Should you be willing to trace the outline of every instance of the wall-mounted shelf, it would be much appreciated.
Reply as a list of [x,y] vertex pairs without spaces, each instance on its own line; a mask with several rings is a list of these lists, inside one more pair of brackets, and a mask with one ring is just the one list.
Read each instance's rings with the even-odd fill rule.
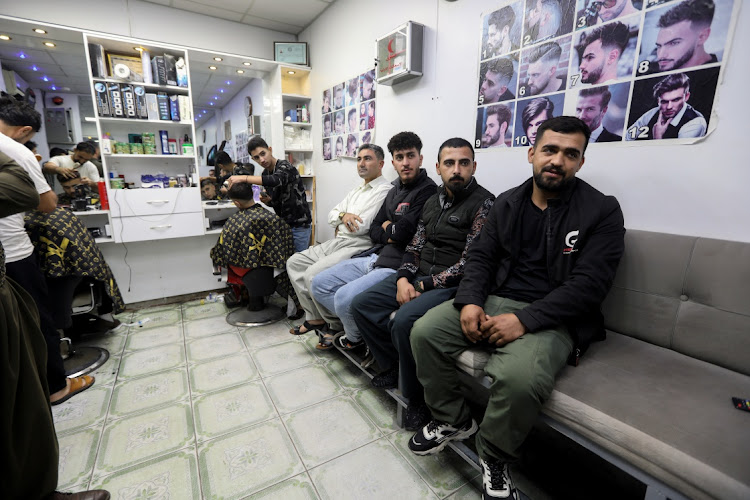
[[146,123],[163,125],[168,126],[187,126],[191,127],[193,125],[192,121],[179,121],[179,122],[164,120],[151,120],[128,118],[99,117],[98,117],[97,118],[100,122],[115,123],[142,124]]
[[111,83],[129,84],[138,86],[142,86],[148,89],[153,89],[161,91],[176,92],[186,95],[189,93],[189,89],[187,87],[183,87],[168,85],[162,85],[150,83],[137,82],[131,81],[108,78],[101,78],[97,77],[92,79],[95,81]]
[[137,158],[160,159],[187,159],[195,161],[195,157],[188,155],[172,155],[158,154],[154,155],[150,154],[106,154],[105,152],[105,156],[113,158]]

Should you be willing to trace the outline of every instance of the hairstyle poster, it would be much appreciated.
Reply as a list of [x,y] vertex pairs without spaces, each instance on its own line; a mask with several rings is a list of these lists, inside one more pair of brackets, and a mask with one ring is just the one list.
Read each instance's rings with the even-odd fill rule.
[[322,155],[324,161],[335,160],[341,157],[356,157],[357,149],[360,145],[373,142],[375,135],[376,111],[376,89],[375,70],[373,69],[331,86],[323,91],[322,120],[323,129],[322,138]]
[[718,120],[712,120],[713,107],[735,27],[740,0],[510,0],[498,3],[497,8],[481,16],[479,44],[475,149],[534,146],[537,128],[547,119],[565,114],[580,117],[592,131],[590,143],[624,144],[641,140],[666,140],[672,143],[694,143],[715,130]]

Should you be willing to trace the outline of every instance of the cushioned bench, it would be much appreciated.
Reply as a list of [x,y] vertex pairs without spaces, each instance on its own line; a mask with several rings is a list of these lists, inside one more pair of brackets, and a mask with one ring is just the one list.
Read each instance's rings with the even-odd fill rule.
[[[750,499],[750,414],[732,407],[731,396],[750,398],[750,244],[719,240],[631,230],[626,233],[626,248],[613,287],[603,306],[608,340],[592,344],[577,367],[564,367],[550,400],[544,406],[542,420],[649,485],[646,498],[692,498]],[[482,370],[488,354],[473,348],[458,359],[470,392],[486,402],[488,381]]]

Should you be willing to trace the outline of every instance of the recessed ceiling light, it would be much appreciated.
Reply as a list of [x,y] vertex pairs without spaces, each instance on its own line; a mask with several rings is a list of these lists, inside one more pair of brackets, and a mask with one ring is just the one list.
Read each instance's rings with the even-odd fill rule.
[[45,34],[48,32],[43,29],[39,28],[36,28],[32,30],[35,31],[33,32],[40,34]]
[[214,101],[215,100],[218,100],[218,97],[217,96],[213,96]]
[[224,89],[222,88],[223,89],[219,89],[219,91],[220,93],[224,93]]
[[215,104],[213,102],[209,102],[209,105],[213,106]]
[[214,57],[213,60],[218,62],[223,61],[223,58],[219,57]]
[[8,41],[12,39],[10,36],[3,34],[1,35],[0,36],[0,40]]
[[27,56],[22,52],[21,51],[18,55],[19,58],[22,59],[26,59]]
[[42,79],[42,80],[46,82],[50,80],[49,79],[46,75],[40,78]]
[[224,82],[228,85],[231,85],[232,83],[232,82],[228,80],[229,81]]
[[34,65],[30,68],[34,71],[38,71],[38,67],[35,65]]
[[248,62],[243,62],[243,65],[247,66],[251,66],[252,63]]
[[244,70],[239,69],[238,71],[237,69],[237,73],[240,74],[244,74]]
[[57,89],[57,87],[53,85],[53,86],[50,87],[51,90],[56,91]]
[[286,72],[290,75],[294,75],[295,73],[295,71],[290,70]]
[[48,47],[55,47],[56,45],[55,43],[51,42],[44,42],[44,45]]
[[216,70],[217,68],[217,67],[212,65],[208,67],[210,68],[208,69],[212,70]]

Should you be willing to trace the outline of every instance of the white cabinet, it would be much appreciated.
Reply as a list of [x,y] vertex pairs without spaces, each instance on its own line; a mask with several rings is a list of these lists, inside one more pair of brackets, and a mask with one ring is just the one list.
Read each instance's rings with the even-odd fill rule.
[[142,241],[150,241],[159,239],[180,238],[204,235],[202,212],[196,212],[192,213],[177,213],[169,215],[155,215],[135,217],[113,217],[112,222],[115,242],[122,243]]
[[166,215],[176,213],[182,213],[201,212],[200,188],[151,188],[149,189],[111,189],[112,196],[110,200],[110,211],[113,217],[123,217],[153,215]]

